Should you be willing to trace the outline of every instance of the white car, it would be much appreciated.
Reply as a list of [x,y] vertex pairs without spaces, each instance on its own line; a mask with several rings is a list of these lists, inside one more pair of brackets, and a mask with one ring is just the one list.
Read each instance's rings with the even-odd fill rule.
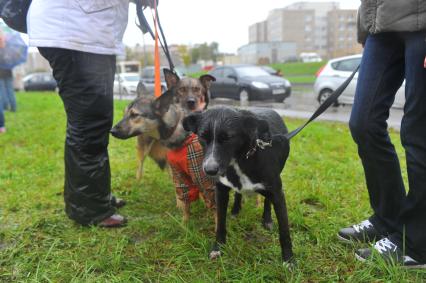
[[[323,103],[332,93],[335,90],[348,78],[360,63],[363,54],[342,57],[331,60],[317,72],[316,77],[317,77],[314,86],[314,93],[319,103]],[[338,99],[337,104],[353,104],[357,81],[358,81],[358,73],[357,73],[346,89]],[[405,80],[396,95],[393,107],[402,108],[405,102]]]
[[128,95],[135,96],[136,96],[137,92],[136,93],[138,82],[139,84],[140,79],[140,75],[137,73],[121,73],[115,75],[114,86],[114,94],[117,95],[130,96]]

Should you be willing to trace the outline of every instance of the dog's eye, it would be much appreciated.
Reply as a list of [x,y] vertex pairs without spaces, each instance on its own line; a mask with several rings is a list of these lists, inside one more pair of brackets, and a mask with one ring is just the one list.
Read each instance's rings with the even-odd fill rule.
[[199,87],[193,87],[192,90],[194,92],[198,92],[202,89]]
[[182,94],[187,93],[187,87],[183,87],[179,88],[179,93]]
[[130,118],[133,119],[138,118],[136,117],[141,116],[139,114],[135,113],[130,113]]
[[221,143],[229,141],[230,137],[231,139],[230,135],[229,135],[226,133],[220,133],[218,136],[218,142]]

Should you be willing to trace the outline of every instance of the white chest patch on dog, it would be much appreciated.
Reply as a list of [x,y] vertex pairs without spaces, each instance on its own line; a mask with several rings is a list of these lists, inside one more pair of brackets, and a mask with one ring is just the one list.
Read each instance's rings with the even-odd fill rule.
[[261,183],[253,183],[248,176],[244,174],[238,164],[235,160],[232,160],[230,164],[231,167],[233,167],[239,179],[239,181],[241,185],[241,189],[237,188],[227,177],[228,176],[223,176],[219,177],[219,181],[226,186],[230,187],[231,188],[235,191],[239,193],[252,194],[259,190],[264,190],[265,188],[263,184]]

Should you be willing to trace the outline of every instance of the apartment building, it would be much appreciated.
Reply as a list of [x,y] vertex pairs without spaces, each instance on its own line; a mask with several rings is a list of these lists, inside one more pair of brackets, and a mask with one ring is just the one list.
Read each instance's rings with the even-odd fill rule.
[[[332,58],[338,56],[348,55],[361,52],[361,47],[356,40],[356,10],[339,10],[339,2],[298,2],[285,7],[272,10],[265,21],[254,24],[249,27],[249,44],[242,47],[239,51],[240,57],[245,58],[253,58],[253,56],[247,56],[247,51],[252,53],[256,46],[261,46],[262,54],[268,54],[267,48],[270,50],[279,43],[295,45],[294,54],[287,54],[291,49],[287,49],[286,56],[289,58],[298,56],[301,52],[315,52],[324,58]],[[271,62],[274,62],[274,58],[269,58]]]
[[357,10],[333,10],[328,13],[328,33],[327,31],[328,41],[327,39],[328,44],[327,48],[328,52],[328,57],[333,58],[362,52],[362,46],[357,43],[357,29],[356,25],[357,17]]
[[249,43],[255,43],[268,42],[267,33],[267,21],[261,21],[263,22],[256,23],[250,26],[249,29]]

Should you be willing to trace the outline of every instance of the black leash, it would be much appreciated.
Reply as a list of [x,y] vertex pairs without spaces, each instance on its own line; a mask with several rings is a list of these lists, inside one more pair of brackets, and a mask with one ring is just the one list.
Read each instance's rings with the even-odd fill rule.
[[[319,116],[328,109],[331,105],[335,103],[337,99],[343,92],[347,87],[359,69],[359,64],[357,67],[344,83],[337,88],[320,106],[309,119],[307,122],[298,128],[284,135],[273,135],[273,137],[279,137],[287,139],[288,141],[302,131],[305,127]],[[272,147],[272,139],[269,141],[264,141],[258,138],[255,143],[251,149],[246,153],[246,159],[248,159],[255,154],[258,149],[264,150],[267,147]]]
[[[144,6],[142,2],[144,0],[135,0],[136,8],[137,15],[139,23],[137,25],[141,30],[143,34],[149,33],[151,36],[153,40],[155,40],[155,36],[144,14],[143,15]],[[161,36],[161,39],[159,36],[159,41],[168,61],[170,69],[173,73],[174,67],[167,43],[160,21],[158,11],[155,7],[155,9],[156,17]]]
[[337,99],[343,92],[347,87],[359,69],[359,64],[356,69],[353,72],[346,80],[343,84],[338,87],[319,107],[313,114],[305,124],[304,124],[298,128],[290,132],[283,136],[289,140],[295,136],[300,132],[310,123],[323,113],[333,104],[337,101]]

